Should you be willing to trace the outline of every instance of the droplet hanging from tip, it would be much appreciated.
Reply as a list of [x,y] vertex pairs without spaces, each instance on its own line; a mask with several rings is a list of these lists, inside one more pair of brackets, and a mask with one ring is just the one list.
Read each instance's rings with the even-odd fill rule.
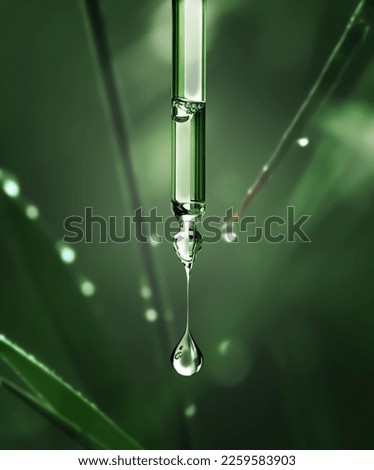
[[174,237],[174,248],[177,255],[180,260],[185,267],[187,276],[192,268],[198,253],[201,249],[203,241],[202,237],[196,227],[196,221],[185,216],[182,216],[180,223],[180,230]]
[[184,376],[191,376],[197,373],[201,369],[203,362],[203,356],[190,331],[190,308],[189,304],[190,288],[190,275],[194,258],[193,256],[190,263],[184,262],[186,277],[186,325],[184,335],[175,347],[171,356],[171,362],[173,367],[178,374]]
[[178,374],[184,376],[191,376],[197,373],[201,369],[203,362],[203,356],[198,346],[194,340],[188,328],[187,328],[182,338],[175,348],[172,354],[171,358],[171,362],[173,367]]

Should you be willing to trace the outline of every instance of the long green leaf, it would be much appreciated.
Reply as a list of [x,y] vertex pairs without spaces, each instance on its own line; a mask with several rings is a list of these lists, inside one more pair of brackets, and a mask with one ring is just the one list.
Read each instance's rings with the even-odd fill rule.
[[93,404],[67,384],[53,372],[41,363],[0,334],[0,356],[29,386],[37,395],[33,403],[45,408],[46,414],[51,412],[63,422],[68,424],[78,432],[92,441],[98,443],[103,449],[141,449],[140,445],[122,430]]
[[[129,376],[126,372],[126,366],[108,337],[107,328],[92,311],[92,305],[80,292],[72,266],[64,264],[57,253],[47,228],[42,221],[31,221],[24,215],[24,205],[17,199],[8,198],[0,190],[0,214],[4,238],[16,270],[17,282],[21,285],[26,282],[28,288],[24,299],[16,299],[17,309],[11,303],[7,303],[0,327],[11,337],[17,336],[17,341],[27,340],[29,344],[33,344],[34,339],[26,333],[34,326],[43,329],[48,335],[45,345],[39,345],[38,351],[50,351],[52,362],[72,376],[76,376],[80,380],[79,386],[89,390],[93,398],[102,402],[109,394],[114,404],[122,399],[124,394],[120,392],[119,384],[125,384]],[[27,308],[27,300],[30,300],[30,318],[20,319],[19,311]],[[105,380],[97,381],[97,370],[107,371]],[[18,328],[21,320],[24,324],[24,328]],[[30,293],[34,294],[35,298],[30,298]],[[114,367],[108,369],[108,363]],[[98,340],[101,347],[97,348]],[[34,249],[30,250],[31,245]]]
[[93,441],[91,437],[85,436],[71,423],[67,421],[60,416],[45,402],[40,400],[35,396],[16,385],[12,382],[0,376],[0,386],[15,396],[41,415],[67,435],[78,443],[83,449],[97,449],[102,447],[100,443]]

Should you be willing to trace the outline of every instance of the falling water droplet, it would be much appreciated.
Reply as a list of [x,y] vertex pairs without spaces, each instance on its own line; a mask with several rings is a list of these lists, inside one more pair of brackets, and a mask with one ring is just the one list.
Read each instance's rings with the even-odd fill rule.
[[201,369],[203,361],[203,357],[201,352],[198,346],[194,340],[189,330],[186,330],[182,338],[174,350],[171,357],[171,361],[174,368],[177,373],[183,376],[190,376],[195,374]]
[[173,367],[177,373],[183,376],[191,376],[197,373],[201,369],[203,362],[203,356],[190,331],[189,299],[190,269],[187,265],[185,268],[187,285],[186,283],[187,304],[186,315],[186,328],[183,336],[173,351],[171,358],[171,362]]

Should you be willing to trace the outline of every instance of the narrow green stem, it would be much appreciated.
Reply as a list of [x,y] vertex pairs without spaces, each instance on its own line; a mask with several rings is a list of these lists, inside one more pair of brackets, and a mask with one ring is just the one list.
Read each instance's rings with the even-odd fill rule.
[[288,128],[282,137],[270,159],[264,167],[257,178],[248,191],[246,196],[233,217],[232,222],[237,221],[248,206],[261,191],[278,165],[288,154],[290,150],[300,137],[303,130],[323,104],[324,104],[336,87],[346,69],[350,63],[355,53],[362,45],[366,39],[371,26],[369,19],[369,15],[373,6],[373,0],[360,0],[345,29],[343,34],[333,50],[320,74],[305,100],[296,114]]
[[[120,184],[124,199],[128,190],[130,197],[130,202],[133,213],[142,206],[129,149],[129,140],[126,128],[124,115],[120,104],[120,100],[112,65],[111,57],[104,20],[98,0],[82,0],[84,15],[91,43],[92,49],[96,62],[106,107],[111,120],[117,145],[121,158],[115,161],[116,167],[116,173],[120,179]],[[161,314],[164,310],[163,304],[150,245],[146,243],[140,243],[140,252],[145,274],[153,293],[154,308]],[[164,353],[168,355],[168,335],[165,323],[162,319],[157,325]]]

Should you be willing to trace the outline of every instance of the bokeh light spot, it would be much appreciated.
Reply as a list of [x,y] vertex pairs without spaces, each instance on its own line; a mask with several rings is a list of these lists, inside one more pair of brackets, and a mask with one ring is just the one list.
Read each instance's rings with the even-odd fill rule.
[[223,386],[230,387],[239,385],[247,379],[253,365],[253,359],[251,353],[248,349],[247,345],[242,341],[234,338],[229,340],[227,339],[219,343],[210,355],[210,362],[207,361],[205,366],[207,371],[214,381]]
[[156,310],[152,308],[148,308],[145,313],[145,317],[148,322],[155,322],[158,318],[158,314]]
[[185,410],[184,413],[186,417],[191,418],[196,414],[196,406],[194,404],[190,404]]
[[299,139],[298,140],[297,142],[300,147],[305,147],[309,145],[309,139],[307,137],[303,137]]
[[149,244],[153,247],[157,247],[161,242],[157,240],[157,239],[156,235],[151,235],[149,238]]
[[231,341],[229,340],[223,340],[218,346],[218,351],[221,355],[225,355],[227,352],[230,346]]
[[87,297],[90,297],[94,295],[96,291],[95,285],[90,281],[88,280],[84,280],[80,285],[80,289],[83,295]]
[[152,296],[152,289],[147,285],[143,285],[140,290],[140,294],[143,299],[147,300],[151,298]]
[[170,7],[169,3],[165,3],[163,2],[157,10],[154,15],[153,22],[153,27],[149,37],[150,44],[156,54],[157,54],[158,58],[167,63],[171,63],[171,47],[172,27],[170,19]]
[[3,184],[3,189],[6,194],[10,197],[15,198],[20,194],[20,188],[18,184],[15,180],[11,179],[6,179]]
[[30,204],[26,206],[25,211],[26,216],[30,219],[33,220],[37,219],[39,216],[39,209],[34,205]]
[[74,262],[76,258],[76,254],[74,250],[70,247],[65,245],[59,245],[58,248],[61,260],[66,264],[70,264]]
[[174,313],[172,309],[171,308],[167,308],[165,311],[164,316],[165,321],[170,322],[174,320]]

